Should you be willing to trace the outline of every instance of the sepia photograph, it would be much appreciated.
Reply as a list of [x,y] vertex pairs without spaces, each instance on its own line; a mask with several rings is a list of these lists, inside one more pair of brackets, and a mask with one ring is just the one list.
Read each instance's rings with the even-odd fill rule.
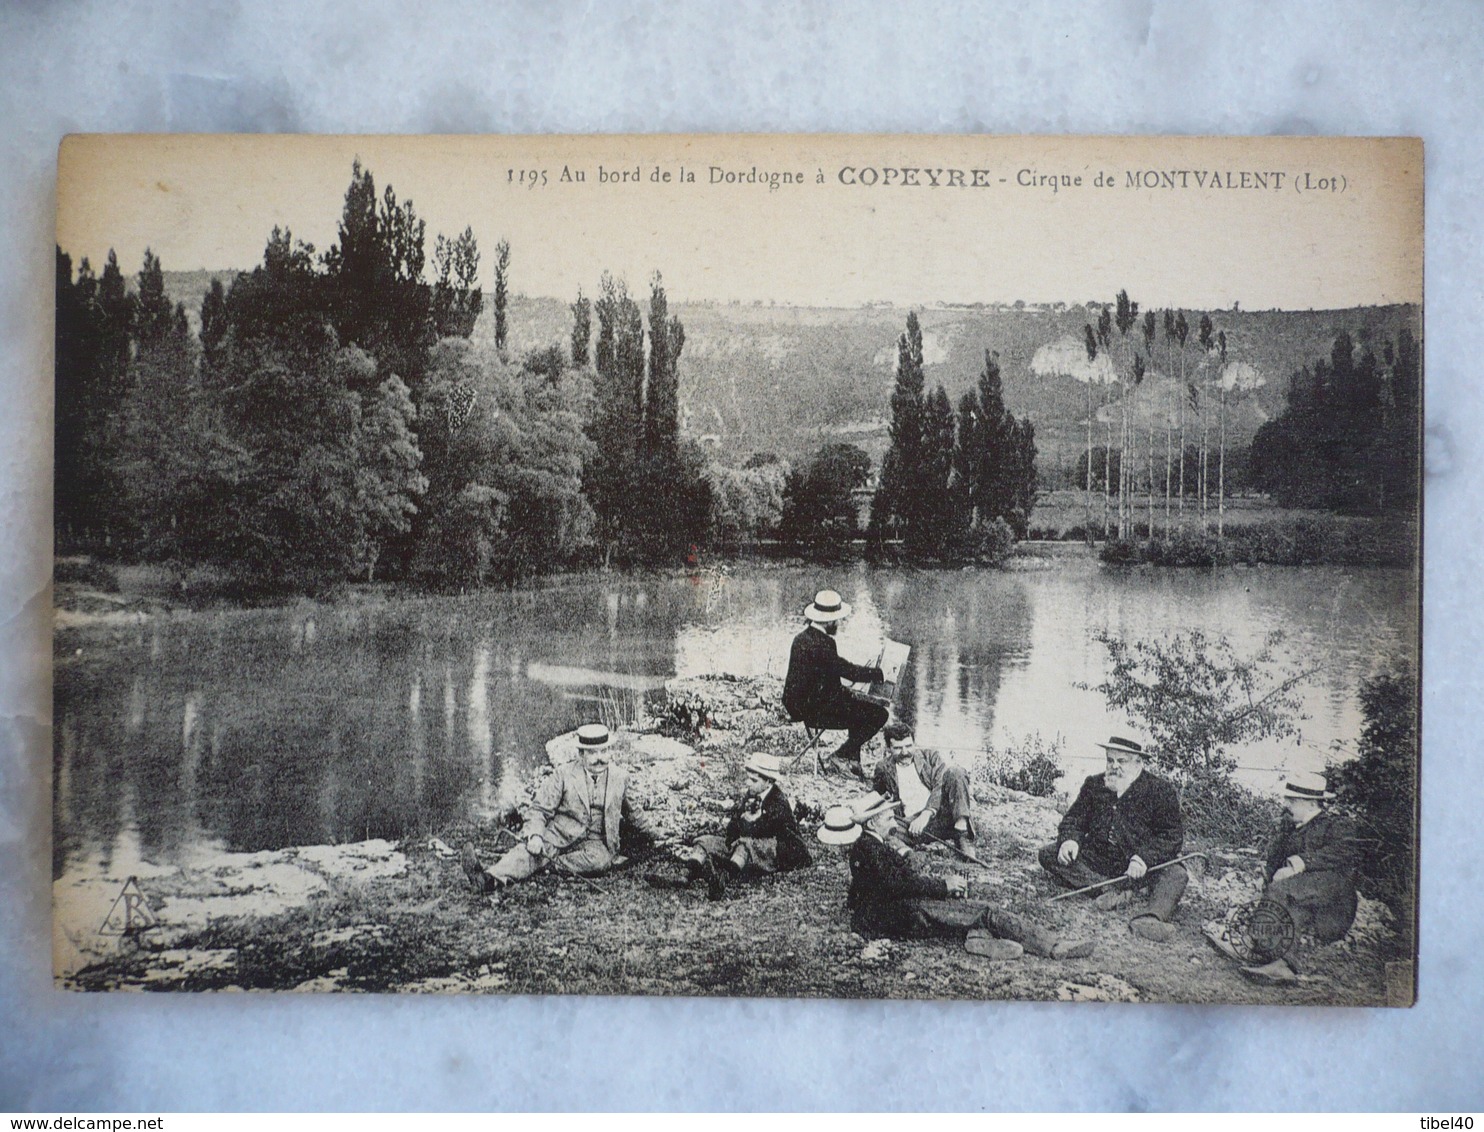
[[1417,993],[1423,364],[1423,146],[1417,139],[893,136],[239,136],[72,135],[57,167],[52,842],[52,977],[66,991],[279,991],[1412,1006]]

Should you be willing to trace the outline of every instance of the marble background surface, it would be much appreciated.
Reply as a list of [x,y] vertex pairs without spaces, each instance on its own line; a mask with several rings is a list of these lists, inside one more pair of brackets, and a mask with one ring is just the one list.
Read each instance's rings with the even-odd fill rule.
[[[0,605],[0,1110],[336,1108],[1203,1108],[1478,1109],[1484,1101],[1479,833],[1480,621],[1473,595],[1482,532],[1478,318],[1484,306],[1481,206],[1484,8],[1474,2],[1197,3],[1147,0],[1007,6],[789,3],[327,3],[306,14],[293,2],[46,3],[11,0],[0,7]],[[1426,683],[1421,1005],[1411,1011],[746,1001],[75,996],[53,992],[49,976],[49,683],[52,238],[56,143],[68,131],[576,132],[823,131],[1417,134],[1428,141]]]

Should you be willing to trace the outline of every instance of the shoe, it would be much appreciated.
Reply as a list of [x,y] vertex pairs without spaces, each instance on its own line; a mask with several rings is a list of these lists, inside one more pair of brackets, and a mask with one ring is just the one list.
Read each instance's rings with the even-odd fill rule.
[[1088,957],[1092,955],[1094,950],[1094,941],[1059,941],[1053,947],[1049,957],[1054,960],[1064,960]]
[[1008,961],[1022,958],[1024,951],[1023,946],[1017,942],[996,937],[980,928],[970,932],[965,941],[965,948],[969,953],[996,961]]
[[1176,930],[1172,925],[1151,914],[1147,914],[1133,918],[1130,922],[1130,930],[1136,935],[1143,939],[1153,942],[1164,943],[1175,937]]
[[962,832],[955,835],[955,844],[958,851],[962,856],[974,861],[979,860],[974,836],[970,833]]
[[1116,889],[1099,894],[1094,900],[1095,907],[1102,911],[1111,911],[1119,909],[1129,904],[1131,900],[1131,893],[1126,889]]
[[853,778],[860,781],[864,781],[866,777],[863,769],[859,761],[832,756],[829,765],[836,772],[847,778]]
[[1298,982],[1298,977],[1286,961],[1280,958],[1262,966],[1245,966],[1240,968],[1241,973],[1250,980],[1263,985],[1274,986],[1292,985]]
[[460,854],[460,862],[473,891],[483,894],[492,891],[495,885],[494,880],[483,868],[472,841],[464,844]]
[[709,854],[698,863],[698,877],[705,880],[707,888],[707,898],[711,901],[716,901],[722,899],[726,890],[726,879],[724,871],[717,869]]
[[1240,964],[1244,964],[1248,961],[1239,953],[1231,942],[1227,927],[1227,922],[1223,920],[1212,920],[1206,922],[1202,927],[1202,933],[1207,942],[1219,952],[1228,958]]

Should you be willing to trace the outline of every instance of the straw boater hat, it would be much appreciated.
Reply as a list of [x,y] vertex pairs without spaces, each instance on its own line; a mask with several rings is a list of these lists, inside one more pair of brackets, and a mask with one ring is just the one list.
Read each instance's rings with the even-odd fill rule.
[[878,793],[872,792],[847,805],[832,806],[826,810],[824,821],[817,832],[818,839],[830,845],[847,845],[857,840],[861,834],[861,827],[866,821],[880,813],[897,808],[902,803],[887,799]]
[[743,764],[743,769],[774,782],[778,781],[782,775],[780,760],[777,755],[765,753],[757,753],[750,756]]
[[813,602],[803,610],[805,617],[812,622],[825,623],[836,621],[848,615],[853,608],[850,604],[843,601],[838,593],[832,590],[822,590],[817,592]]
[[613,740],[610,731],[605,725],[596,723],[584,725],[578,728],[576,733],[578,751],[585,751],[602,749],[610,746]]
[[1287,775],[1282,793],[1283,799],[1292,798],[1316,801],[1325,801],[1333,799],[1335,795],[1328,789],[1327,781],[1323,775],[1315,772],[1295,771]]
[[1129,739],[1113,735],[1107,743],[1101,743],[1095,744],[1107,751],[1118,751],[1142,759],[1145,755],[1145,750],[1140,744]]
[[849,806],[837,805],[828,808],[825,813],[823,822],[817,832],[818,839],[825,844],[834,845],[848,845],[859,839],[862,831]]

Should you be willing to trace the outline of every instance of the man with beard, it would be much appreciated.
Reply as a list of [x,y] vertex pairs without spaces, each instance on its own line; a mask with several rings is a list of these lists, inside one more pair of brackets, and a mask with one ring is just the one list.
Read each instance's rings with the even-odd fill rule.
[[1148,905],[1130,920],[1130,929],[1142,938],[1166,943],[1175,933],[1169,922],[1189,880],[1184,865],[1175,864],[1151,873],[1152,869],[1179,856],[1184,834],[1178,794],[1173,785],[1145,770],[1143,747],[1132,740],[1115,736],[1105,744],[1106,772],[1087,777],[1076,799],[1061,821],[1056,842],[1040,848],[1039,863],[1058,883],[1070,889],[1082,888],[1118,876],[1126,883],[1111,886],[1093,899],[1102,911],[1128,906],[1135,888],[1149,893]]
[[807,625],[793,640],[782,700],[790,719],[804,723],[810,730],[845,730],[848,738],[831,755],[832,766],[842,774],[865,780],[860,762],[862,746],[886,724],[889,714],[885,707],[842,687],[841,680],[868,684],[883,680],[882,668],[857,665],[840,658],[835,641],[838,624],[852,609],[834,590],[821,590],[804,612]]

